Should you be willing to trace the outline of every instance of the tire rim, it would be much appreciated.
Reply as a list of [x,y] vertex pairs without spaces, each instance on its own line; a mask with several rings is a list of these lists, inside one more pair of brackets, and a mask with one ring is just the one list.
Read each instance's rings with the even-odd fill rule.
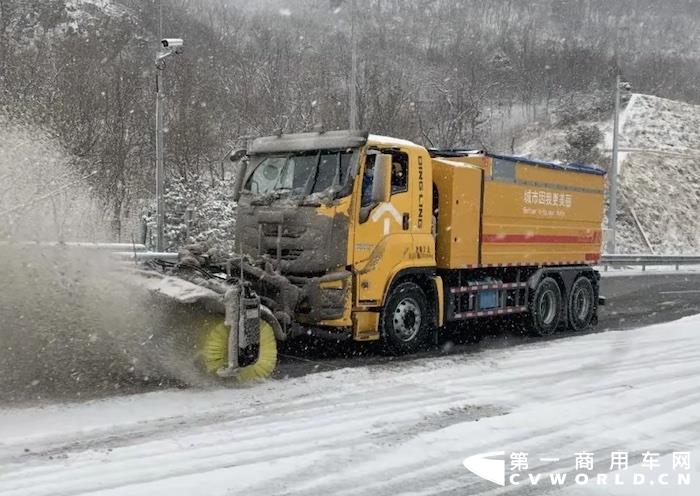
[[541,317],[543,325],[547,326],[551,325],[554,321],[556,316],[556,299],[554,291],[549,289],[542,293],[539,305],[539,313]]
[[414,339],[417,335],[420,329],[421,323],[421,315],[420,308],[415,300],[411,298],[404,298],[397,306],[393,314],[393,327],[396,335],[401,341],[408,342]]
[[579,287],[575,291],[573,295],[573,313],[579,321],[585,321],[587,317],[591,307],[590,300],[588,297],[587,292],[584,288]]

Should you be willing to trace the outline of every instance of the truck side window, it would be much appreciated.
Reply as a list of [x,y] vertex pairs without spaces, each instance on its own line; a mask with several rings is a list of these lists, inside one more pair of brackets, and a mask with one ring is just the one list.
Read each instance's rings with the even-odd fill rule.
[[374,170],[374,165],[375,155],[369,153],[366,158],[365,168],[363,176],[361,194],[361,207],[367,207],[371,205],[371,199]]
[[392,156],[392,195],[395,194],[405,192],[408,190],[408,158],[407,154],[393,150],[386,150],[382,153],[390,153]]
[[374,162],[376,153],[381,153],[391,155],[392,159],[391,180],[391,191],[392,195],[408,191],[408,155],[395,149],[371,149],[367,154],[364,174],[362,180],[360,222],[364,222],[368,219],[370,210],[375,206],[371,200],[372,187],[374,174]]

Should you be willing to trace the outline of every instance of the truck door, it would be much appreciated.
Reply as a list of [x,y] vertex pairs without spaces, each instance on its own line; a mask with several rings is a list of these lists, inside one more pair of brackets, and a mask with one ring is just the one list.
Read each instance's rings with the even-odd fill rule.
[[[354,245],[354,257],[356,298],[355,305],[371,306],[380,304],[389,278],[394,273],[398,265],[407,264],[413,250],[413,241],[411,215],[413,208],[411,167],[409,167],[409,152],[394,148],[388,149],[377,148],[370,149],[362,169],[363,179],[359,212],[356,222]],[[371,204],[371,185],[374,160],[373,153],[389,154],[392,158],[392,192],[390,202],[375,205]]]

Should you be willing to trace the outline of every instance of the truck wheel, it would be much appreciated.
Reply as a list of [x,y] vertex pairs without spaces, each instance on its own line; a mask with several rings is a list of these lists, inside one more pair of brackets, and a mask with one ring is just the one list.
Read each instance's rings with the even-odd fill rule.
[[552,334],[556,331],[562,316],[562,297],[560,288],[556,281],[550,277],[545,277],[539,283],[529,304],[529,330],[531,334],[538,336],[547,336]]
[[418,285],[412,282],[403,282],[393,289],[382,312],[380,324],[380,331],[384,348],[387,353],[396,355],[413,353],[419,350],[426,341],[426,330],[428,322],[427,307],[425,294]]
[[590,324],[593,318],[595,311],[595,294],[591,281],[586,277],[581,275],[574,283],[571,290],[568,303],[569,325],[575,331],[581,331],[587,328]]

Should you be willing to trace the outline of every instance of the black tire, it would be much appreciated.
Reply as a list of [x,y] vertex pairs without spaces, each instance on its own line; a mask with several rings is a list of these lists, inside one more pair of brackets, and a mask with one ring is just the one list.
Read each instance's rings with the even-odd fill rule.
[[578,332],[587,328],[591,323],[595,314],[595,292],[591,282],[586,276],[580,276],[574,283],[571,289],[568,301],[568,322],[571,329]]
[[421,349],[426,344],[429,319],[425,294],[418,285],[412,282],[403,282],[393,288],[382,311],[380,321],[380,332],[384,351],[389,354],[398,355],[413,353]]
[[528,329],[530,334],[537,336],[548,336],[555,333],[562,317],[563,310],[561,291],[556,281],[550,277],[545,277],[539,282],[529,303]]

